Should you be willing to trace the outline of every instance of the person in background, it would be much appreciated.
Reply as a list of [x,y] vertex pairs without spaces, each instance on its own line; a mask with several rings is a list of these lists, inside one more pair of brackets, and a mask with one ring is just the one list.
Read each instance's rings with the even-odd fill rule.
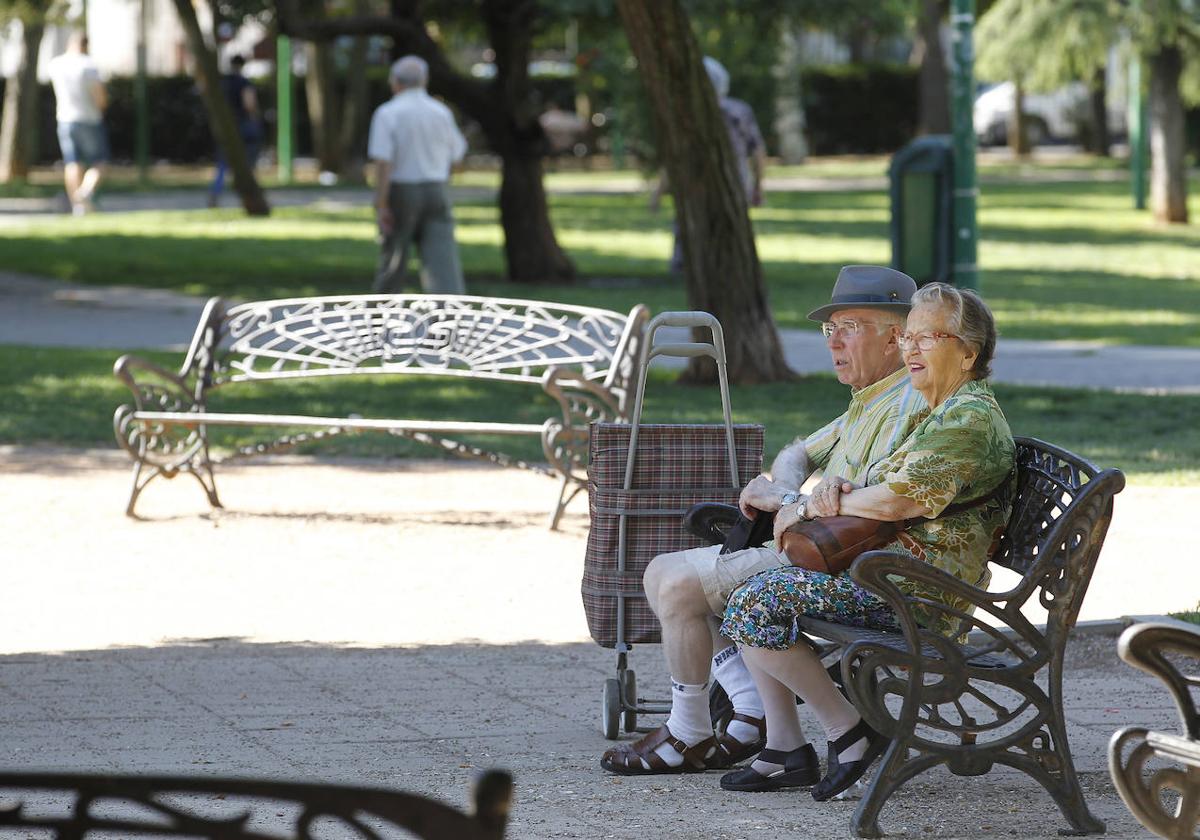
[[103,120],[103,113],[108,103],[106,90],[95,64],[88,54],[88,38],[82,30],[71,32],[66,51],[49,62],[48,70],[56,101],[57,136],[64,161],[64,185],[74,215],[81,215],[94,210],[93,197],[103,177],[110,154],[108,136]]
[[405,286],[410,246],[416,242],[422,263],[421,282],[423,290],[430,293],[464,294],[465,285],[456,242],[448,181],[452,166],[463,159],[467,145],[449,109],[426,92],[428,65],[423,59],[409,54],[393,63],[389,76],[394,96],[375,111],[369,129],[368,156],[374,164],[376,221],[382,249],[373,287],[375,293],[397,293]]
[[[236,54],[230,61],[231,71],[221,77],[221,92],[231,110],[251,168],[255,166],[263,137],[263,127],[257,93],[253,84],[243,74],[245,58]],[[210,187],[208,203],[210,207],[218,206],[228,170],[228,162],[223,150],[218,146],[216,154],[216,171]]]
[[[751,106],[747,102],[729,96],[730,76],[721,63],[707,55],[703,60],[705,69],[713,86],[728,135],[748,205],[754,207],[761,206],[763,199],[762,186],[766,160],[765,145]],[[670,272],[679,277],[683,270],[682,248],[676,223],[673,253],[670,263]],[[665,169],[650,199],[650,210],[656,213],[662,196],[670,187]]]

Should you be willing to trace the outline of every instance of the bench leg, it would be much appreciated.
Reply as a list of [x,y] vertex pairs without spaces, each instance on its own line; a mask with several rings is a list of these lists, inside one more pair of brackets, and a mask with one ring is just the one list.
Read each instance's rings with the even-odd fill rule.
[[[563,474],[558,499],[554,510],[551,514],[549,525],[549,530],[557,530],[561,516],[567,506],[579,492],[585,489],[584,485],[575,481],[569,474]],[[568,486],[574,482],[575,487],[568,492]]]
[[909,760],[907,740],[894,740],[890,743],[873,775],[872,779],[851,820],[851,829],[858,838],[879,838],[885,836],[878,822],[878,817],[887,800],[908,780],[943,762],[941,757],[934,755],[925,755]]
[[1065,725],[1060,714],[1057,721],[1047,721],[1046,728],[1035,735],[1022,753],[1008,751],[998,755],[996,761],[1023,771],[1041,784],[1054,800],[1072,828],[1058,831],[1061,835],[1076,836],[1106,833],[1106,823],[1091,813],[1084,799],[1066,737]]
[[125,513],[127,517],[136,518],[135,507],[138,497],[147,484],[162,473],[158,467],[150,467],[150,473],[143,480],[142,476],[143,470],[146,466],[144,461],[138,457],[134,464],[132,474],[132,486]]
[[203,487],[211,507],[220,509],[224,508],[218,497],[211,460],[209,459],[206,445],[201,455],[194,459],[200,463],[194,463],[189,466],[189,471]]

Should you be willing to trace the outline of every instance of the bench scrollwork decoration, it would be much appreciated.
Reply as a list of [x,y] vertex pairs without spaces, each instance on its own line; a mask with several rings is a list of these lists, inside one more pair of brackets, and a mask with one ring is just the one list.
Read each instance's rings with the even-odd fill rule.
[[1200,715],[1197,711],[1197,694],[1200,690],[1200,629],[1173,623],[1148,622],[1134,625],[1126,630],[1118,641],[1118,654],[1125,662],[1156,677],[1166,685],[1175,703],[1181,722],[1182,734],[1156,732],[1142,726],[1126,727],[1114,733],[1109,745],[1109,769],[1119,794],[1133,815],[1148,829],[1157,835],[1172,840],[1192,840],[1200,829]]
[[379,788],[352,787],[345,785],[190,777],[36,773],[0,773],[0,834],[15,828],[31,829],[29,836],[74,840],[96,837],[175,837],[206,840],[314,840],[334,837],[349,840],[382,840],[403,830],[421,838],[460,838],[464,840],[502,840],[514,791],[510,775],[494,769],[481,775],[473,787],[473,813],[466,814],[441,802],[415,794]]

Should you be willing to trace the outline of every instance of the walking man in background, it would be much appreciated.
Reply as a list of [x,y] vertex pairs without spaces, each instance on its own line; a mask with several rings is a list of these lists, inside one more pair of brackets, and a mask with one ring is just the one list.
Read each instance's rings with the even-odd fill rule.
[[[263,136],[263,130],[256,88],[243,74],[245,58],[236,54],[230,61],[231,71],[221,77],[221,91],[231,110],[246,152],[246,156],[252,170],[255,166]],[[209,194],[209,207],[218,207],[228,169],[226,153],[218,147],[216,153],[216,170]]]
[[405,284],[410,244],[416,242],[422,263],[421,284],[426,293],[465,294],[465,286],[455,238],[448,184],[451,167],[463,158],[467,144],[447,107],[427,94],[428,65],[419,57],[409,55],[393,63],[389,76],[394,96],[374,112],[369,131],[368,156],[374,162],[376,219],[381,242],[381,255],[372,290],[377,293],[400,292]]
[[64,177],[66,193],[75,215],[81,215],[94,209],[92,199],[104,173],[104,166],[109,160],[109,142],[102,115],[107,105],[107,95],[95,64],[87,53],[88,46],[86,34],[77,30],[70,35],[66,52],[51,60],[48,69],[56,100],[57,135],[64,161]]

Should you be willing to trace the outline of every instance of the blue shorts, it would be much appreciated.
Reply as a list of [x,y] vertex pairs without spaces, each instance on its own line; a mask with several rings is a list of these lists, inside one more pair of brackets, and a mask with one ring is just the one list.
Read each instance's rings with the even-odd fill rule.
[[57,131],[60,146],[65,163],[83,163],[88,165],[108,162],[110,154],[107,131],[103,123],[67,122],[58,124]]

